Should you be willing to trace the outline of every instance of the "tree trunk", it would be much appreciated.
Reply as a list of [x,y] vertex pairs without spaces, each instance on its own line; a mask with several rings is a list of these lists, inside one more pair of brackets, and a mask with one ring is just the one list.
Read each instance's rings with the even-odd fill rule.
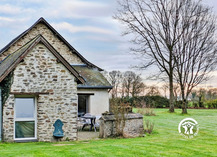
[[133,99],[135,97],[135,93],[133,88],[132,95]]
[[185,94],[183,85],[181,85],[182,99],[182,114],[187,114],[187,97],[188,97],[187,95],[185,99]]
[[182,114],[187,114],[187,102],[185,98],[182,102]]
[[199,108],[202,107],[202,96],[199,96]]
[[170,105],[169,103],[170,107],[169,112],[172,112],[170,113],[174,112],[174,99],[173,86],[173,76],[170,76],[169,81],[169,85],[170,99],[169,101]]
[[112,99],[116,98],[115,97],[113,91],[112,92]]

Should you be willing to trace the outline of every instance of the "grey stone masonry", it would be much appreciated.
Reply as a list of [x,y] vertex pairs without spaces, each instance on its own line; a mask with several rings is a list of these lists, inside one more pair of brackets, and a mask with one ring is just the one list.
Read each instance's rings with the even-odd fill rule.
[[4,59],[5,57],[14,52],[20,48],[35,37],[40,34],[59,52],[69,63],[74,64],[83,64],[83,63],[79,57],[74,53],[53,33],[45,24],[39,23],[33,28],[23,37],[20,39],[5,52],[2,54],[0,54],[0,61]]
[[[123,137],[129,138],[132,137],[136,137],[140,136],[144,134],[143,120],[143,116],[140,114],[132,113],[128,113],[130,114],[125,114],[125,124],[123,130]],[[99,137],[101,138],[105,138],[117,136],[116,126],[117,121],[114,115],[112,114],[105,114],[107,115],[102,115],[102,117],[100,119],[100,130]],[[120,122],[122,125],[123,121],[123,120],[121,120]]]
[[42,44],[37,44],[27,55],[21,63],[15,68],[14,73],[13,82],[11,88],[11,93],[8,98],[3,108],[3,140],[9,142],[14,141],[14,101],[17,93],[34,93],[40,93],[37,95],[35,95],[37,110],[37,141],[53,141],[57,140],[53,136],[54,126],[53,125],[58,118],[65,124],[63,125],[64,137],[60,140],[76,140],[77,136],[77,83],[74,76],[69,72],[67,68],[57,61],[54,55]]

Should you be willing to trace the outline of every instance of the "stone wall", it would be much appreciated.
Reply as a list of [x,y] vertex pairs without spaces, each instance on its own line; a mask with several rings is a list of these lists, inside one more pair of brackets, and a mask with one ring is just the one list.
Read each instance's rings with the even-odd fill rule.
[[[141,114],[130,113],[126,115],[125,116],[125,125],[122,125],[124,120],[120,121],[120,126],[124,126],[123,131],[123,137],[129,138],[134,137],[142,136],[144,134],[143,117]],[[99,137],[101,138],[105,138],[118,136],[118,133],[116,129],[116,125],[117,121],[114,115],[112,114],[108,114],[106,115],[102,115],[102,117],[100,119],[100,130]]]
[[9,142],[13,142],[14,140],[14,95],[9,95],[9,96],[5,104],[3,104],[3,141]]
[[[76,140],[77,136],[77,83],[75,82],[75,78],[61,63],[57,63],[54,55],[42,44],[38,44],[33,48],[19,65],[15,68],[14,73],[13,83],[11,87],[11,93],[49,93],[47,94],[39,94],[36,99],[37,99],[37,137],[38,141],[55,141],[55,138],[53,138],[53,133],[54,129],[53,125],[58,118],[64,123],[63,128],[65,137],[61,140]],[[16,95],[10,94],[10,95],[3,108],[3,140],[9,142],[14,140],[14,102]]]
[[14,52],[18,49],[20,48],[35,37],[40,34],[59,52],[69,63],[74,64],[84,64],[80,58],[74,53],[55,35],[53,33],[47,26],[41,23],[39,23],[32,29],[22,38],[20,39],[5,52],[3,53],[5,54],[0,54],[0,61],[4,59],[5,57]]

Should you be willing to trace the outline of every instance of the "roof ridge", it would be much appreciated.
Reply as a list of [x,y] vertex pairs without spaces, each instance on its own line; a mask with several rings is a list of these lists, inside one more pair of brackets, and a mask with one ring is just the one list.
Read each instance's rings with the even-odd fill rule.
[[[40,42],[42,42],[60,62],[76,77],[81,83],[85,83],[85,81],[83,77],[81,76],[79,72],[72,67],[71,66],[53,47],[41,34],[39,34],[34,38],[20,48],[14,52],[9,55],[5,60],[1,62],[0,67],[1,71],[0,72],[0,82],[15,68],[17,64],[19,64],[21,60],[23,60],[30,50],[36,45]],[[10,63],[8,59],[12,59]],[[10,58],[13,57],[15,58]]]
[[83,61],[88,65],[92,67],[96,67],[97,68],[101,71],[103,71],[103,69],[102,69],[85,59],[75,48],[71,46],[72,45],[68,43],[68,41],[63,38],[62,35],[59,34],[46,20],[42,17],[40,17],[32,26],[19,35],[10,42],[4,47],[0,50],[0,54],[1,54],[8,50],[11,46],[12,45],[16,42],[21,38],[26,35],[29,31],[39,23],[42,22],[56,35],[57,35],[57,37],[65,43],[69,48],[71,50],[78,55],[81,59]]

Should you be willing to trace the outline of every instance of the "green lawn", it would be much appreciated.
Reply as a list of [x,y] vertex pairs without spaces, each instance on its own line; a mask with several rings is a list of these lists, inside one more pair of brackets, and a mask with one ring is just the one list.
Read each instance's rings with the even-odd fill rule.
[[[156,116],[144,117],[144,119],[149,119],[155,123],[154,133],[145,137],[141,137],[132,139],[113,139],[99,140],[72,142],[61,142],[63,143],[72,145],[55,146],[51,143],[0,143],[0,157],[7,156],[7,157],[14,156],[18,156],[23,157],[28,156],[53,156],[51,157],[60,156],[110,156],[130,156],[128,157],[137,156],[198,156],[203,156],[201,157],[210,156],[217,156],[217,110],[188,110],[189,114],[187,115],[181,115],[181,110],[176,110],[176,113],[168,113],[166,109],[155,109]],[[178,125],[181,120],[188,117],[194,118],[199,124],[200,129],[198,134],[195,138],[191,139],[186,139],[178,134]]]

